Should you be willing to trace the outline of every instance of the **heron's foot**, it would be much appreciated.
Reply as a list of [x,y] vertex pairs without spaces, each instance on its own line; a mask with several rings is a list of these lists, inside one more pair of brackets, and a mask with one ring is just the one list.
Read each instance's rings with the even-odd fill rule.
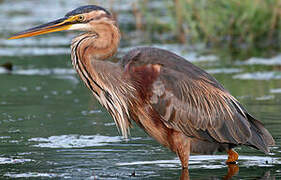
[[228,160],[227,158],[226,164],[236,164],[236,160],[237,161],[239,156],[237,152],[232,149],[231,149],[227,151],[228,155]]

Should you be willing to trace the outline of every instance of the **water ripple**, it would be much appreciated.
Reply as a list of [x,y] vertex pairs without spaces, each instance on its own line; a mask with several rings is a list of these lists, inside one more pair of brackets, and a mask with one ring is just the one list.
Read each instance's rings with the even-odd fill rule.
[[221,68],[217,69],[208,69],[207,72],[211,74],[232,74],[242,72],[242,69],[234,68]]
[[68,176],[65,174],[60,174],[62,175],[51,173],[46,173],[32,172],[29,172],[25,173],[18,173],[20,174],[14,173],[6,173],[4,176],[12,178],[27,178],[42,177],[51,178],[58,177],[62,177],[66,178]]
[[240,63],[242,64],[251,65],[257,64],[262,65],[281,65],[281,54],[280,54],[276,56],[271,58],[261,58],[253,57],[244,62]]
[[15,47],[13,48],[1,48],[0,51],[0,56],[14,56],[12,57],[19,56],[31,56],[48,55],[53,55],[66,54],[70,54],[70,48],[66,48],[58,47],[54,48],[46,47]]
[[[191,169],[202,168],[210,169],[219,168],[225,167],[225,161],[228,157],[225,155],[211,155],[213,156],[207,155],[197,155],[195,156],[191,156],[190,159],[189,164],[191,165],[190,167]],[[275,164],[280,164],[281,160],[277,158],[269,157],[263,156],[265,157],[257,156],[239,156],[239,160],[238,161],[239,165],[246,166],[260,166],[264,167],[268,166],[272,166]],[[144,165],[152,165],[154,164],[163,167],[178,167],[180,166],[180,162],[177,158],[172,160],[165,160],[145,161],[125,162],[120,163],[116,163],[116,165],[121,166],[125,166]],[[209,163],[204,163],[204,162],[208,162]],[[217,163],[221,163],[222,164],[217,164]]]
[[[43,68],[41,69],[23,69],[15,70],[11,72],[12,74],[21,75],[69,75],[76,74],[76,71],[74,69],[60,68]],[[0,74],[4,74],[9,72],[1,68],[0,70]]]
[[272,95],[263,95],[265,96],[257,97],[256,96],[256,100],[263,101],[274,99],[274,96]]
[[46,138],[40,138],[42,137],[28,139],[31,142],[38,142],[40,143],[32,146],[37,147],[56,148],[79,148],[84,147],[103,146],[108,145],[111,143],[121,142],[122,138],[119,136],[113,136],[115,137],[96,135],[92,136],[78,135],[62,135],[60,136],[53,136]]
[[22,159],[8,158],[0,157],[0,164],[15,164],[29,162],[33,161],[35,160],[29,159]]
[[281,93],[281,88],[277,89],[270,89],[270,93]]
[[281,79],[281,72],[275,71],[270,71],[266,72],[258,72],[250,73],[238,74],[233,76],[234,79],[251,80],[266,80],[277,79]]

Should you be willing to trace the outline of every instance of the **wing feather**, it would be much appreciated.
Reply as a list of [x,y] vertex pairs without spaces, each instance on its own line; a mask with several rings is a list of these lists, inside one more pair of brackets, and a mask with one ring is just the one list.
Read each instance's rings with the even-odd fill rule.
[[[155,111],[159,113],[162,118],[161,120],[169,127],[182,132],[187,136],[195,138],[199,140],[227,144],[231,144],[235,145],[244,144],[250,145],[266,152],[268,151],[267,146],[274,143],[272,137],[264,127],[258,123],[260,121],[255,120],[249,121],[247,112],[239,102],[232,96],[209,74],[182,58],[170,52],[154,48],[137,48],[126,55],[121,62],[122,67],[130,66],[134,70],[129,72],[136,72],[137,69],[142,71],[137,73],[140,75],[137,79],[146,79],[151,75],[145,72],[152,72],[151,68],[155,65],[160,68],[156,76],[153,75],[153,81],[145,87],[148,101]],[[133,83],[137,74],[131,74]],[[259,133],[257,129],[262,129]],[[138,86],[144,86],[143,84]]]
[[[160,97],[154,94],[153,100],[157,99],[163,101],[170,101],[169,105],[166,105],[166,109],[165,113],[162,113],[163,121],[170,124],[174,128],[179,129],[188,136],[193,136],[203,140],[211,140],[226,143],[241,144],[246,143],[250,136],[251,136],[250,125],[246,118],[237,109],[235,104],[233,104],[233,97],[226,91],[213,87],[206,81],[198,79],[196,80],[185,77],[186,75],[180,72],[176,72],[163,66],[157,84],[154,84],[153,88],[158,89],[158,85],[165,86],[165,90]],[[154,108],[159,111],[159,102],[155,103],[151,102]],[[181,79],[178,81],[170,81],[166,79],[172,76],[177,77],[174,79]],[[180,93],[185,95],[176,95]],[[170,116],[173,113],[175,117]],[[161,112],[163,112],[163,108],[161,108]]]

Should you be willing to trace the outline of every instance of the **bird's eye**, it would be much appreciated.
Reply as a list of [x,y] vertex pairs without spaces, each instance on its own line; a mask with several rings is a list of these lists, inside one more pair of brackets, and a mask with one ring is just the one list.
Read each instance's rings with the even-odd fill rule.
[[85,18],[83,15],[79,15],[77,19],[79,22],[83,22]]

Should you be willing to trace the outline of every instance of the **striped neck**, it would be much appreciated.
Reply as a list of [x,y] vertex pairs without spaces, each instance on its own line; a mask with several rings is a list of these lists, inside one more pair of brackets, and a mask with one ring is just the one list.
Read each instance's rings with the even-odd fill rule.
[[72,62],[74,67],[79,75],[86,85],[92,92],[97,99],[109,112],[112,116],[116,124],[119,128],[125,138],[127,138],[130,124],[129,118],[128,103],[127,97],[128,98],[126,94],[133,90],[132,88],[126,81],[122,80],[122,70],[120,66],[105,60],[107,58],[111,57],[117,50],[120,38],[118,29],[116,30],[106,31],[107,33],[86,33],[81,35],[77,37],[72,41],[71,50]]
[[93,27],[95,27],[92,32],[88,32],[80,35],[73,39],[72,44],[72,50],[79,56],[78,58],[82,61],[87,59],[104,60],[105,60],[113,56],[117,51],[119,45],[120,39],[120,34],[119,30],[114,24],[106,23],[99,23],[97,24],[93,24]]
[[[98,74],[97,74],[95,69],[91,68],[93,63],[96,61],[102,61],[113,56],[116,52],[118,48],[120,37],[119,29],[113,24],[102,22],[104,23],[91,24],[94,28],[92,32],[88,32],[80,35],[73,39],[71,46],[71,55],[72,63],[74,67],[77,71],[80,76],[85,83],[96,95],[98,98],[98,95],[102,89],[100,85]],[[92,87],[90,82],[93,83]]]

